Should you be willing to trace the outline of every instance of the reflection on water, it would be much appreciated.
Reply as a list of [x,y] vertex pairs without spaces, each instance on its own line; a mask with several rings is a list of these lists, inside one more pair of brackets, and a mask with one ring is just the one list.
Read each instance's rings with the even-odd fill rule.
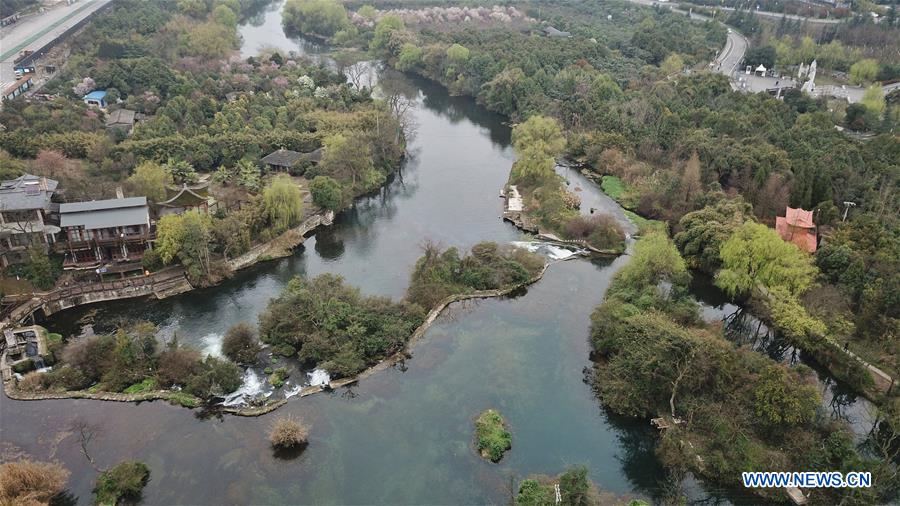
[[770,328],[744,308],[731,303],[725,294],[714,285],[710,277],[696,271],[692,276],[691,291],[700,303],[701,316],[708,322],[721,322],[725,336],[737,346],[744,346],[766,355],[776,361],[792,365],[803,363],[815,371],[818,388],[823,399],[821,413],[837,420],[843,420],[851,426],[858,441],[863,441],[868,437],[876,418],[876,408],[866,399],[854,393],[846,386],[839,383],[828,374],[827,370],[790,344],[785,337]]

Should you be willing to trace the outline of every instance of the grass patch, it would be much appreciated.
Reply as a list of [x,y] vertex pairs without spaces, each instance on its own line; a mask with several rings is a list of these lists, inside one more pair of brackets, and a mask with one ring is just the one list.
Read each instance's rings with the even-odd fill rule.
[[623,209],[625,216],[637,226],[640,234],[645,234],[656,231],[663,232],[667,232],[667,227],[666,223],[662,221],[645,218],[629,210]]
[[145,392],[155,390],[157,385],[155,378],[149,377],[138,383],[133,384],[125,389],[123,393],[129,394],[133,394]]
[[476,446],[483,458],[488,459],[495,463],[501,460],[505,452],[511,448],[511,433],[506,429],[506,425],[500,413],[493,409],[489,409],[479,415],[476,421]]
[[626,184],[618,176],[604,175],[601,180],[601,190],[615,200],[619,201],[627,191]]
[[183,392],[171,392],[167,395],[167,399],[171,404],[178,405],[188,408],[197,408],[200,404],[200,400],[196,397]]

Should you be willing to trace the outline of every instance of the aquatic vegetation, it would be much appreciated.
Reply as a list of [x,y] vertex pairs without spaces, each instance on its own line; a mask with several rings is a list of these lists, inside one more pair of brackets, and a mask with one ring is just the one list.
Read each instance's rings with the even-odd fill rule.
[[488,409],[477,417],[476,423],[475,444],[482,457],[496,463],[500,461],[507,450],[511,449],[511,434],[506,428],[506,424],[499,412],[493,409]]
[[136,503],[140,501],[143,489],[149,479],[150,471],[147,465],[141,462],[133,461],[125,461],[101,473],[93,490],[95,504],[102,505],[115,505],[125,503]]
[[273,447],[288,449],[298,446],[304,445],[308,442],[309,432],[309,428],[300,422],[289,417],[280,417],[272,424],[269,434],[269,440]]

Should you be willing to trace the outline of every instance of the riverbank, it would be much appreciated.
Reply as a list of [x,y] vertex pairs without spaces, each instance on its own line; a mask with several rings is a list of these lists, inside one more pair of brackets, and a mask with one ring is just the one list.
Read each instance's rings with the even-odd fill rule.
[[[303,387],[298,394],[301,398],[325,391],[329,391],[353,384],[378,372],[402,363],[411,356],[409,350],[422,338],[438,317],[450,304],[467,300],[500,297],[524,288],[540,280],[553,262],[546,262],[538,273],[525,281],[506,288],[451,295],[440,301],[426,316],[424,321],[412,334],[402,350],[354,376],[332,381],[328,384]],[[11,400],[32,401],[54,399],[86,399],[115,402],[137,402],[163,400],[189,408],[200,407],[204,402],[197,397],[177,391],[159,390],[128,394],[115,392],[91,392],[87,390],[55,392],[26,392],[18,389],[14,380],[4,382],[4,392]],[[221,412],[238,416],[257,417],[267,414],[287,404],[288,399],[277,399],[258,406],[230,407],[221,408]]]
[[[182,269],[176,267],[157,272],[148,276],[103,283],[90,283],[82,285],[61,287],[52,291],[7,297],[9,300],[18,301],[18,305],[9,310],[8,315],[0,324],[0,329],[10,325],[20,324],[35,312],[41,310],[45,318],[57,312],[87,304],[142,297],[151,295],[160,300],[201,288],[190,283],[186,278]],[[286,231],[274,239],[254,246],[247,252],[231,260],[225,262],[229,275],[237,271],[248,268],[259,263],[288,256],[304,241],[305,236],[321,226],[329,226],[333,223],[334,211],[320,211],[310,216],[299,225]],[[225,280],[228,276],[222,276],[210,285],[202,287],[214,286]]]

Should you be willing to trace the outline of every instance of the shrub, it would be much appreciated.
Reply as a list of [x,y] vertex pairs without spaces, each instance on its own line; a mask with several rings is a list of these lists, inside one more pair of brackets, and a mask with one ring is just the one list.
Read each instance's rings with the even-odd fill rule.
[[35,365],[32,359],[28,358],[20,362],[18,362],[12,366],[12,369],[15,373],[22,374],[35,370]]
[[315,176],[310,185],[310,191],[315,204],[329,210],[335,211],[341,208],[343,204],[343,194],[341,184],[329,176]]
[[511,448],[511,434],[506,430],[505,423],[501,415],[496,410],[490,409],[482,413],[476,421],[476,447],[479,451],[482,457],[490,460],[495,463],[501,460],[505,452]]
[[614,250],[624,250],[625,234],[621,227],[610,215],[596,215],[588,217],[579,215],[569,220],[565,227],[565,237],[569,239],[579,239],[584,240],[597,249]]
[[269,439],[273,447],[288,449],[307,444],[309,432],[308,427],[297,421],[289,417],[277,418],[273,424],[269,433]]
[[185,391],[190,394],[204,399],[223,396],[239,388],[242,382],[242,376],[240,368],[232,362],[208,356],[205,360],[199,363],[197,372],[188,380]]
[[142,265],[144,269],[148,271],[153,272],[160,270],[164,265],[161,259],[159,253],[155,250],[151,249],[145,251],[142,258]]
[[0,504],[19,505],[32,505],[47,504],[64,489],[70,473],[58,464],[25,460],[9,462],[0,465]]
[[169,388],[173,386],[185,386],[191,377],[197,372],[199,363],[201,362],[201,354],[196,350],[188,348],[179,347],[178,342],[174,340],[167,345],[165,350],[160,353],[158,360],[158,365],[156,373],[157,381],[158,385],[163,388]]
[[31,372],[26,374],[25,374],[23,378],[17,382],[16,386],[20,390],[28,392],[36,392],[44,389],[44,374],[36,372]]
[[407,293],[407,299],[424,307],[433,307],[441,300],[451,295],[469,293],[475,290],[501,289],[525,282],[542,268],[544,262],[542,258],[519,248],[509,247],[501,247],[495,243],[483,242],[473,246],[470,254],[460,258],[459,252],[455,247],[441,251],[437,246],[430,244],[425,245],[424,254],[416,263]]
[[260,349],[255,333],[252,327],[244,322],[241,322],[228,329],[223,339],[222,348],[223,354],[236,363],[247,364],[251,364],[256,362]]
[[280,367],[271,374],[268,379],[271,385],[276,388],[279,388],[283,386],[285,381],[290,375],[288,371],[285,367]]
[[42,380],[44,388],[54,390],[78,390],[89,387],[93,382],[81,370],[69,365],[64,365],[44,374]]
[[424,317],[421,308],[412,304],[396,303],[387,298],[362,296],[357,288],[345,285],[341,277],[329,274],[324,274],[313,279],[293,278],[278,297],[270,301],[265,312],[260,315],[260,335],[262,340],[276,346],[279,353],[299,348],[298,357],[308,364],[322,364],[333,375],[351,375],[395,352],[400,350]]
[[98,478],[93,491],[95,503],[102,505],[114,505],[122,503],[136,503],[140,501],[143,489],[149,479],[150,471],[146,464],[134,461],[125,461],[103,472]]

